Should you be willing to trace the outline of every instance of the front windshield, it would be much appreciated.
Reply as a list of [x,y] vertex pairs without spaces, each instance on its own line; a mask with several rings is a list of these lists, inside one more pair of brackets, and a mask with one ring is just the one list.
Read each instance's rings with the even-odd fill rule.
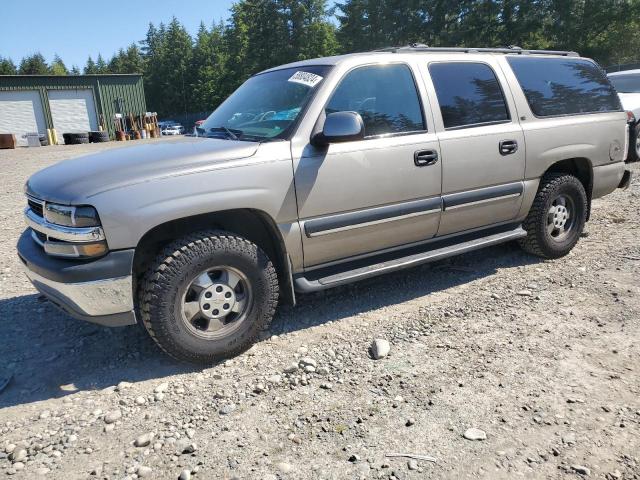
[[609,76],[610,81],[611,81],[618,93],[640,93],[640,74],[628,74],[624,75],[613,75]]
[[262,141],[284,137],[312,96],[326,75],[330,67],[326,66],[306,66],[302,67],[278,70],[254,76],[249,79],[215,110],[198,130],[199,135],[237,140]]

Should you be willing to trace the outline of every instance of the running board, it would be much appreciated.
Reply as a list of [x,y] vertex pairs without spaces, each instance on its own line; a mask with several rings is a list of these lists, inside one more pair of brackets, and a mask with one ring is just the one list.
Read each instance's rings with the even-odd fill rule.
[[[361,280],[386,273],[435,261],[472,251],[525,237],[528,233],[520,226],[508,230],[487,235],[487,232],[480,232],[474,235],[459,236],[447,239],[435,239],[427,244],[419,247],[423,250],[416,253],[416,248],[411,248],[411,254],[396,258],[386,259],[372,264],[361,266],[353,264],[362,262],[352,262],[351,267],[342,265],[346,270],[335,272],[339,266],[301,274],[294,278],[295,290],[304,293],[317,291]],[[315,278],[306,278],[312,274],[315,274]]]

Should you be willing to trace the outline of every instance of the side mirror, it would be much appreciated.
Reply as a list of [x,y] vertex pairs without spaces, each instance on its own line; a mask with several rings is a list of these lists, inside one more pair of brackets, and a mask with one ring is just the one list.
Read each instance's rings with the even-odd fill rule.
[[336,143],[361,140],[364,139],[364,135],[365,131],[363,119],[358,113],[350,111],[332,113],[326,116],[322,132],[313,136],[312,143],[316,146],[326,146],[332,143]]

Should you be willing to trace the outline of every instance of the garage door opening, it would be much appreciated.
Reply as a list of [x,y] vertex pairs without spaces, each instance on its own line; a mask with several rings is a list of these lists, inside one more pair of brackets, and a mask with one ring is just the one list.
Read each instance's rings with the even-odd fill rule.
[[37,132],[45,135],[47,130],[44,112],[39,92],[34,90],[26,90],[24,91],[0,91],[0,133],[16,134],[17,139],[17,143],[22,146],[27,145],[27,139],[23,138],[25,134],[30,133]]
[[90,89],[79,89],[77,90],[49,90],[47,91],[53,124],[60,138],[65,133],[78,133],[98,130],[98,124],[96,110],[94,102],[93,91]]

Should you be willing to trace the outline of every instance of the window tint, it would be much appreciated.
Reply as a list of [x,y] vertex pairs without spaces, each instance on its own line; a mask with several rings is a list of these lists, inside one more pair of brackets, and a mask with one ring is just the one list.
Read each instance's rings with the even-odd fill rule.
[[435,87],[444,123],[445,128],[452,128],[508,121],[510,117],[504,98],[502,90],[492,69],[488,65],[477,63],[435,63],[428,66]]
[[615,88],[619,93],[640,93],[640,74],[626,74],[622,75],[613,75],[609,76],[609,79]]
[[408,66],[404,65],[375,65],[358,68],[348,73],[338,86],[326,108],[327,114],[343,111],[356,111],[362,116],[365,126],[365,136],[373,136],[394,133],[414,132],[426,130],[422,113],[420,102],[412,74]]
[[604,74],[595,64],[587,60],[577,59],[553,58],[508,57],[508,61],[516,76],[524,92],[533,113],[537,116],[556,116],[621,110],[620,102],[614,90]]

